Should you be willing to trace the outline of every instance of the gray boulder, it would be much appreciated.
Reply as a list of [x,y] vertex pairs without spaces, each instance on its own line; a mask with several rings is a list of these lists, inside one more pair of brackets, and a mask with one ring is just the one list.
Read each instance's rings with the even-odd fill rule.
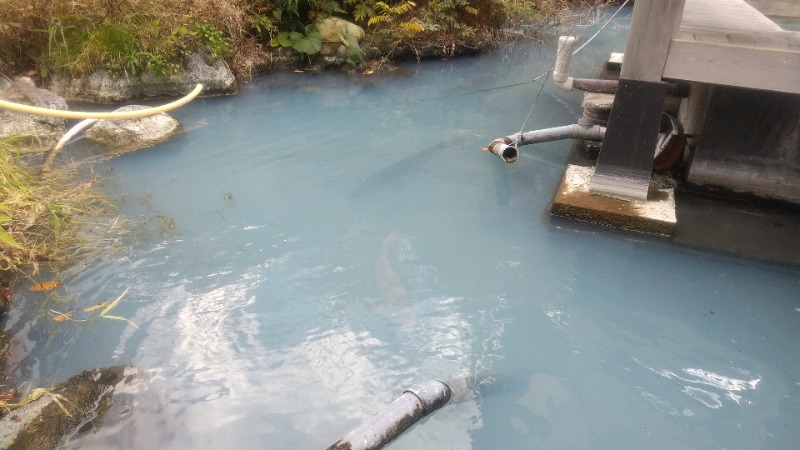
[[[101,120],[86,131],[86,136],[90,139],[105,145],[111,149],[129,151],[148,146],[164,140],[178,132],[180,128],[179,122],[164,112],[141,118],[113,120]],[[120,108],[114,111],[130,111],[144,109],[148,107],[139,105],[131,105]]]
[[195,52],[187,60],[182,68],[170,78],[160,77],[147,70],[136,76],[125,76],[113,77],[105,70],[99,70],[87,76],[75,78],[55,74],[50,81],[49,89],[70,101],[76,101],[96,103],[111,103],[143,98],[183,96],[187,94],[199,83],[204,84],[203,95],[223,95],[236,93],[238,88],[236,78],[226,63],[220,59],[210,60],[205,53]]
[[[51,147],[66,132],[65,119],[32,114],[15,112],[8,110],[0,109],[0,139],[5,139],[14,136],[25,135],[25,142],[28,147],[36,149],[45,149]],[[7,84],[5,89],[0,90],[0,99],[16,103],[51,109],[64,110],[68,109],[65,99],[49,91],[37,88],[30,83],[15,81]]]
[[316,23],[319,31],[324,42],[341,42],[343,37],[352,37],[356,39],[360,39],[364,37],[365,33],[363,28],[353,23],[337,17],[328,17]]

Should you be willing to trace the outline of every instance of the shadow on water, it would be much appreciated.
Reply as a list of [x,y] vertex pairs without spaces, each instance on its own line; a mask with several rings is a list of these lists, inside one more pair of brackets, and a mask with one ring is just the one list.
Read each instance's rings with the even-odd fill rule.
[[410,154],[372,174],[362,181],[351,193],[350,197],[355,199],[384,190],[397,190],[402,189],[417,179],[426,166],[438,163],[437,158],[445,151],[466,143],[466,139],[462,135],[450,140],[443,140],[434,145]]
[[496,202],[497,206],[507,206],[512,196],[511,188],[509,180],[507,164],[492,164],[492,170],[493,180]]

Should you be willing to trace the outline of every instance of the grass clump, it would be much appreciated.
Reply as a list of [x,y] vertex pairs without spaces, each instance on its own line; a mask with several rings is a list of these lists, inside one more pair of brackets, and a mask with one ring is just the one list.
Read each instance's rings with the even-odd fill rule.
[[82,179],[74,168],[62,167],[46,172],[39,177],[33,176],[15,151],[12,139],[0,140],[0,272],[4,272],[7,278],[16,274],[32,277],[38,273],[41,265],[55,266],[66,262],[92,247],[83,240],[80,225],[88,224],[88,218],[106,215],[112,209],[107,200],[93,189],[94,179]]
[[113,74],[135,75],[147,69],[159,75],[167,77],[176,71],[186,56],[197,48],[205,49],[213,59],[231,57],[234,45],[229,33],[220,28],[226,20],[213,8],[207,8],[209,2],[198,1],[112,0],[0,0],[0,69],[19,71],[36,67],[43,78],[55,72],[78,76],[104,67]]

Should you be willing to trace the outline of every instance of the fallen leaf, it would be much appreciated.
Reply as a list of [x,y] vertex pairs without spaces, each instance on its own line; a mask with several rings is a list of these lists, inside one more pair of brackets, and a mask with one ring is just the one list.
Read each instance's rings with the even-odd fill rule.
[[28,289],[32,292],[41,291],[48,291],[56,289],[62,286],[62,282],[59,280],[49,280],[51,281],[46,281],[35,284]]
[[2,297],[6,302],[10,302],[12,301],[12,297],[10,292],[6,289],[0,287],[0,297]]
[[66,312],[58,315],[52,318],[53,322],[62,322],[66,320],[72,316],[73,311],[68,311]]

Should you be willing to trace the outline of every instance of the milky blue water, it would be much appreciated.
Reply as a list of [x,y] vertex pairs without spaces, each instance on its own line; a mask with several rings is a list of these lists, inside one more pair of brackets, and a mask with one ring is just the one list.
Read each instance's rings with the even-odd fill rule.
[[[369,76],[279,72],[257,78],[234,97],[200,99],[174,112],[187,131],[169,142],[96,165],[121,212],[140,225],[135,245],[67,269],[61,303],[47,305],[55,311],[77,310],[128,291],[113,312],[135,323],[107,320],[55,323],[35,306],[42,295],[22,292],[6,325],[15,334],[14,349],[27,357],[12,364],[15,375],[45,387],[91,367],[127,363],[138,370],[132,382],[119,386],[103,427],[71,437],[64,448],[325,448],[419,380],[477,380],[479,385],[401,437],[392,449],[605,448],[792,448],[800,443],[800,275],[799,271],[677,246],[669,241],[548,218],[547,210],[573,144],[556,142],[523,149],[520,160],[511,166],[479,150],[493,139],[520,130],[539,89],[531,84],[492,89],[533,80],[551,65],[555,49],[547,43],[515,43],[483,56],[405,65],[397,72]],[[574,123],[580,112],[581,94],[559,92],[548,82],[525,126],[530,129]],[[622,51],[627,22],[622,19],[577,58],[574,75],[593,76],[611,50]],[[172,219],[178,233],[160,232],[159,215],[167,227]],[[68,150],[79,154],[83,140]]]

